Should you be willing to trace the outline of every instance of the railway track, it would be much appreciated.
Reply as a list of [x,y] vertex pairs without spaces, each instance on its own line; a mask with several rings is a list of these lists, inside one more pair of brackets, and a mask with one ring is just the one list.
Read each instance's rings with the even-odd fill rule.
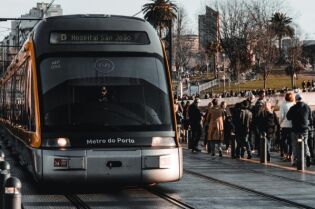
[[[307,185],[315,186],[315,183],[312,182],[295,179],[284,176],[269,173],[265,173],[261,172],[251,169],[245,168],[241,168],[235,165],[230,165],[232,164],[225,163],[221,161],[211,161],[211,163],[219,164],[228,166],[238,169],[236,170],[245,171],[249,171],[249,172],[263,175],[272,177],[276,177],[277,178],[286,180],[291,181],[298,183],[309,184]],[[205,162],[207,161],[206,159],[192,156],[190,156],[190,158],[198,160],[201,160]],[[287,170],[289,171],[287,172],[297,172],[295,171]]]
[[75,194],[68,194],[64,196],[74,205],[72,206],[74,206],[78,209],[91,209],[84,201]]
[[223,185],[239,190],[251,193],[268,199],[279,202],[283,203],[289,206],[293,206],[298,208],[309,209],[314,209],[314,207],[311,207],[307,205],[302,204],[289,200],[272,195],[262,192],[252,189],[248,188],[238,185],[225,181],[208,176],[202,174],[186,169],[183,171],[191,175],[213,182]]
[[184,209],[193,209],[196,208],[184,202],[170,196],[162,192],[157,189],[147,187],[144,189],[151,193],[177,206]]

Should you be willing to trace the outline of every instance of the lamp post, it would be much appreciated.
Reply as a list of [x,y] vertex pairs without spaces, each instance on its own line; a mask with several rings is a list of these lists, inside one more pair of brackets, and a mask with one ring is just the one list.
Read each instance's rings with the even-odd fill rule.
[[225,54],[224,53],[222,54],[223,58],[223,88],[225,94],[225,81],[226,77],[225,72]]

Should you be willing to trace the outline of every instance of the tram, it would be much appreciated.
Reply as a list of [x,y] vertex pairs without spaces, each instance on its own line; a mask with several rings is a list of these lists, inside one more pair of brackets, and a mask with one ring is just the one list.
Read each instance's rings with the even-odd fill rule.
[[153,27],[145,20],[132,17],[100,15],[67,15],[46,18],[40,21],[31,33],[21,49],[10,65],[0,81],[0,122],[6,133],[6,139],[20,161],[38,182],[90,182],[95,183],[110,182],[146,184],[176,181],[182,177],[183,168],[182,149],[178,142],[171,89],[170,71],[162,44]]

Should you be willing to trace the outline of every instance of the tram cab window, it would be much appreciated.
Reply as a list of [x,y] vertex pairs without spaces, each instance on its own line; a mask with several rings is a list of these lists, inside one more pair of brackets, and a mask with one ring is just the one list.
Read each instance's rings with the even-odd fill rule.
[[56,58],[55,57],[45,59],[40,63],[44,119],[44,128],[53,130],[54,127],[87,129],[96,128],[104,130],[124,130],[128,131],[141,130],[171,130],[170,105],[165,72],[163,64],[158,58],[152,57],[78,57]]

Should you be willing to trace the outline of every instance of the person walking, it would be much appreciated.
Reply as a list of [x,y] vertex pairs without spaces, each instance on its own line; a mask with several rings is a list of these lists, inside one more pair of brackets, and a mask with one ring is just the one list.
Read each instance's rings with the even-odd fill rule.
[[223,137],[224,123],[223,125],[224,110],[218,105],[218,101],[219,100],[215,99],[212,101],[213,105],[213,106],[210,110],[208,117],[210,117],[210,120],[208,132],[208,153],[211,153],[213,157],[214,155],[215,157],[215,149],[216,145],[218,146],[219,154],[220,157],[222,157],[222,145]]
[[209,102],[207,108],[206,112],[204,116],[203,122],[204,134],[205,135],[204,140],[204,146],[207,146],[208,138],[208,133],[209,125],[211,117],[210,116],[208,117],[209,114],[212,107],[213,107],[213,103],[211,102]]
[[177,133],[178,135],[180,140],[178,141],[182,141],[181,129],[181,125],[183,117],[183,109],[181,105],[178,101],[177,96],[175,96],[174,101],[174,110],[176,118],[177,128]]
[[306,87],[306,82],[307,81],[303,80],[302,85],[302,86],[303,91]]
[[312,81],[308,80],[306,86],[307,84],[307,91],[310,91],[311,87],[311,82]]
[[271,141],[274,139],[276,131],[276,128],[279,127],[279,122],[278,118],[276,114],[272,109],[271,103],[269,101],[265,103],[264,108],[261,115],[258,117],[260,117],[259,121],[261,122],[261,133],[265,133],[266,134],[267,142],[267,161],[270,162],[270,155]]
[[227,106],[227,103],[224,101],[222,101],[220,105],[220,106],[223,110],[223,115],[224,131],[224,142],[226,146],[226,148],[224,149],[228,150],[230,145],[231,135],[234,130],[234,125],[232,121],[232,116],[230,110]]
[[249,141],[250,131],[252,124],[252,113],[249,109],[249,104],[248,100],[244,100],[240,105],[240,109],[236,112],[235,111],[236,117],[235,115],[236,119],[235,129],[237,145],[235,155],[236,158],[244,157],[244,147],[246,147],[247,154],[247,158],[250,159],[252,158],[250,143]]
[[187,139],[189,135],[188,130],[189,132],[189,119],[188,110],[190,105],[190,101],[186,101],[186,102],[183,108],[183,116],[184,118],[182,123],[183,129],[183,136],[185,142],[186,140]]
[[198,144],[201,136],[201,132],[202,128],[201,127],[201,123],[202,115],[198,107],[198,104],[200,100],[197,98],[195,98],[193,103],[189,106],[188,111],[189,119],[189,123],[191,127],[192,131],[192,152],[200,151],[202,150],[198,149]]
[[265,92],[264,90],[260,90],[258,94],[258,98],[252,111],[253,116],[253,121],[252,126],[253,124],[254,140],[254,146],[257,152],[259,158],[260,152],[260,141],[262,132],[264,127],[263,128],[263,123],[260,121],[262,112],[263,112],[266,101],[265,100]]
[[291,136],[292,126],[292,122],[286,118],[287,113],[289,110],[294,104],[294,95],[292,92],[288,92],[285,96],[285,102],[283,102],[280,108],[280,116],[279,114],[280,119],[281,133],[280,152],[281,158],[282,156],[284,160],[291,160],[292,151]]
[[296,104],[290,108],[286,116],[288,120],[292,120],[292,145],[293,159],[292,166],[296,166],[297,154],[297,150],[296,146],[298,137],[302,137],[304,142],[305,153],[306,159],[306,167],[310,167],[311,163],[309,146],[308,145],[308,137],[309,127],[313,125],[313,121],[311,109],[307,104],[302,101],[302,95],[298,93],[298,94],[295,95]]

